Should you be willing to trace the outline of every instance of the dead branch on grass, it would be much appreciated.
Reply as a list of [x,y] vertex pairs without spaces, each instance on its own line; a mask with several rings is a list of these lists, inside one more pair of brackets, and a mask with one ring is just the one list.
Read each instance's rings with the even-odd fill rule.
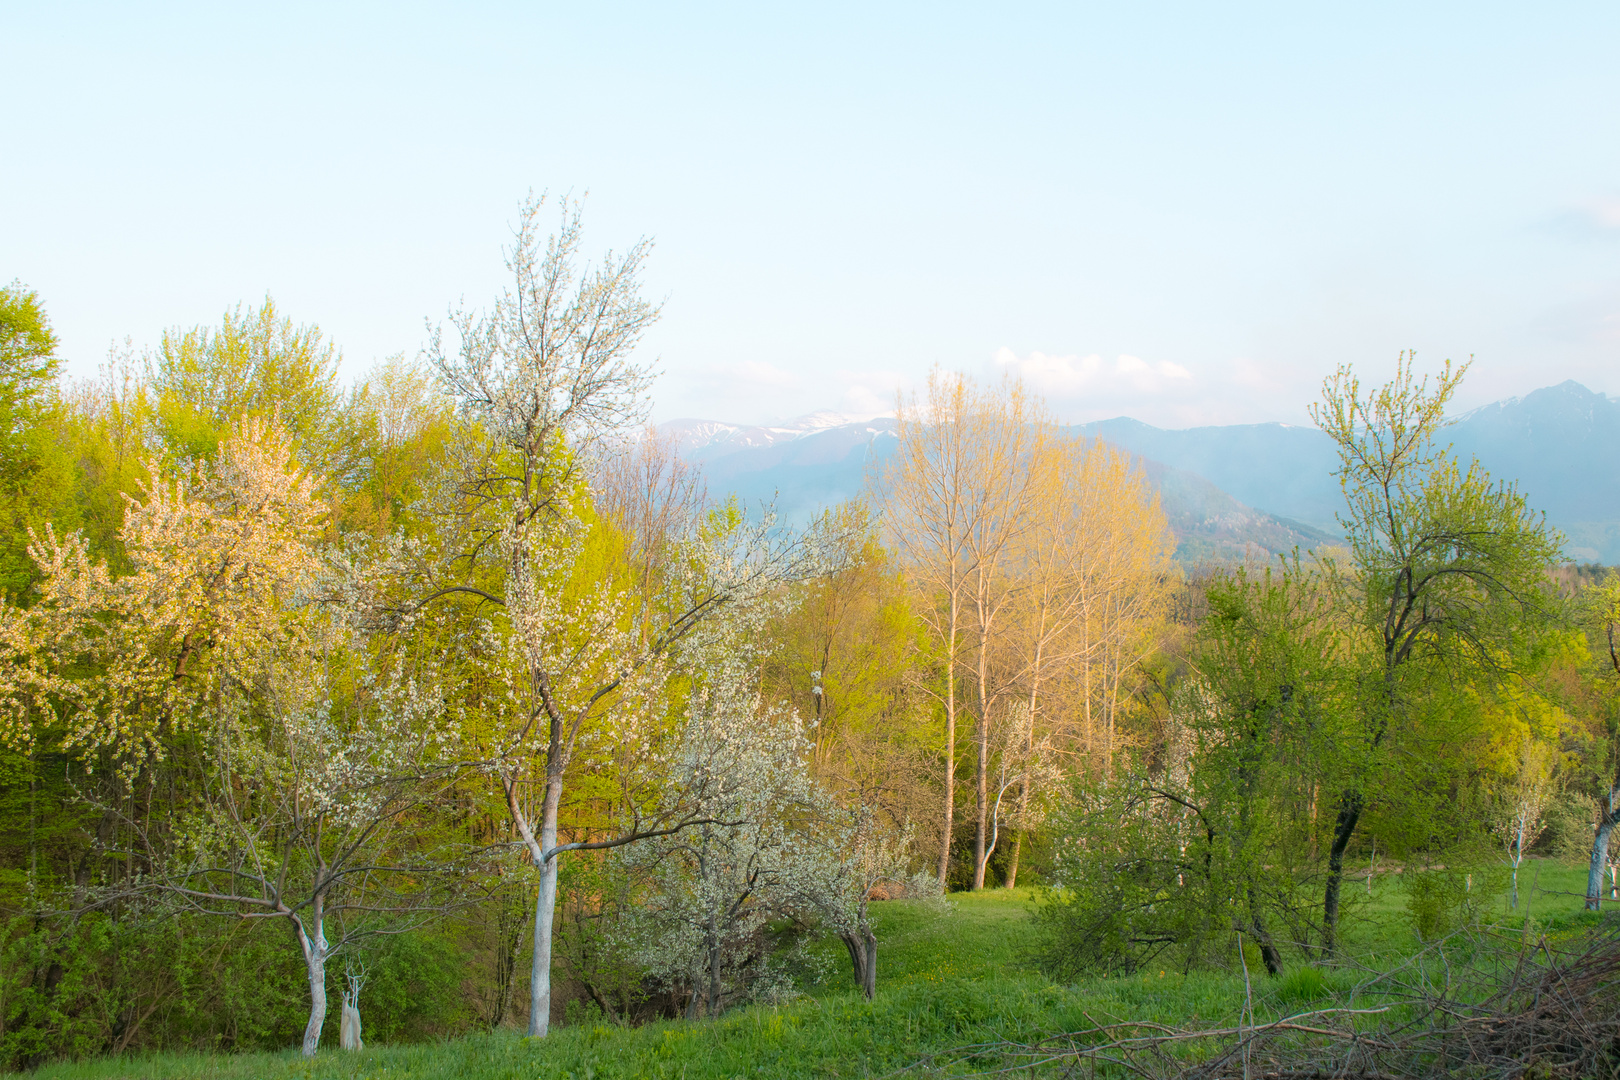
[[1130,1076],[1151,1080],[1406,1080],[1439,1076],[1502,1080],[1569,1078],[1573,1080],[1620,1080],[1620,928],[1610,927],[1565,940],[1527,939],[1491,931],[1459,932],[1387,972],[1369,972],[1348,996],[1348,1001],[1377,999],[1375,1007],[1322,1007],[1256,1023],[1248,995],[1238,1025],[1186,1030],[1144,1021],[1100,1023],[1026,1043],[1005,1040],[966,1045],[925,1057],[897,1074],[1011,1075],[1082,1077]]

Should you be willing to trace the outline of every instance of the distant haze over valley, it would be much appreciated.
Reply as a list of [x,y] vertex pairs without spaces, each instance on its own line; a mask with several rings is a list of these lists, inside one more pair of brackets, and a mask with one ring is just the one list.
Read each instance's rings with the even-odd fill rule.
[[[1165,430],[1124,417],[1073,427],[1075,432],[1098,436],[1136,455],[1155,484],[1178,540],[1178,558],[1186,562],[1240,557],[1255,547],[1273,553],[1335,541],[1340,500],[1336,454],[1328,437],[1315,428],[1274,423]],[[1566,535],[1566,555],[1574,561],[1620,563],[1620,401],[1570,381],[1464,413],[1447,431],[1461,458],[1477,457],[1494,480],[1512,482]],[[870,467],[883,461],[896,445],[895,420],[821,412],[780,425],[742,426],[707,420],[673,420],[659,427],[676,437],[682,457],[702,465],[712,496],[733,492],[750,504],[773,500],[785,518],[803,523],[820,509],[861,493]]]

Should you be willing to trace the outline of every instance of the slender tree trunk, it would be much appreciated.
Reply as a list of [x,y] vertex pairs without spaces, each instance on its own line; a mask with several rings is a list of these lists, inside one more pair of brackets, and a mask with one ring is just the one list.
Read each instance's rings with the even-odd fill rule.
[[1342,797],[1329,854],[1329,871],[1324,894],[1322,948],[1323,955],[1332,956],[1336,950],[1336,932],[1339,919],[1344,855],[1358,822],[1363,802],[1359,793],[1348,790]]
[[362,1028],[357,996],[345,993],[341,1004],[340,1046],[346,1050],[363,1050],[364,1046],[361,1032]]
[[1611,833],[1619,817],[1612,810],[1600,818],[1596,831],[1590,857],[1588,881],[1585,900],[1585,910],[1592,911],[1600,910],[1602,879],[1608,859],[1608,851]]
[[1510,907],[1513,911],[1517,909],[1519,897],[1518,893],[1517,878],[1522,859],[1522,850],[1525,821],[1521,813],[1516,832],[1513,855],[1511,866],[1511,898]]
[[[1035,662],[1028,705],[1030,720],[1025,749],[1026,766],[1025,779],[1021,782],[1018,803],[1018,821],[1022,824],[1027,813],[1030,794],[1028,764],[1033,758],[1035,743],[1035,720],[1040,680],[1040,670],[1044,641],[1037,642]],[[1014,889],[1019,868],[1024,830],[1021,825],[1014,837],[1005,884],[1006,889]]]
[[938,880],[943,887],[948,875],[954,818],[955,745],[956,733],[955,658],[956,628],[956,597],[951,598],[952,611],[946,651],[945,736],[943,831],[937,869]]
[[707,998],[707,1014],[711,1019],[719,1015],[721,994],[722,956],[717,923],[712,913],[709,928],[709,988]]
[[988,711],[983,702],[981,692],[981,709],[976,721],[976,768],[975,789],[976,813],[974,857],[975,866],[972,885],[973,890],[981,890],[985,883],[988,854],[987,849],[989,804],[988,793],[989,720]]
[[531,1037],[544,1037],[548,1034],[551,999],[552,939],[557,891],[558,858],[555,852],[558,833],[558,811],[562,786],[561,775],[548,777],[542,813],[542,824],[538,840],[540,852],[536,858],[539,877],[536,902],[532,964],[530,986],[530,1013],[528,1033]]
[[[1254,912],[1251,916],[1251,925],[1253,936],[1260,949],[1268,974],[1275,976],[1281,974],[1283,969],[1282,959],[1272,937],[1258,914]],[[1253,910],[1253,898],[1251,892],[1251,910]]]
[[305,961],[310,993],[310,1013],[302,1043],[302,1055],[313,1058],[317,1052],[327,1010],[327,998],[325,978],[325,968],[329,953],[329,945],[324,933],[324,922],[321,899],[317,898],[310,919],[314,934],[308,933],[302,923],[295,921],[295,930]]
[[[1015,889],[1021,853],[1021,847],[1024,831],[1020,828],[1014,837],[1010,853],[1006,878],[1003,884],[1006,889]],[[1027,799],[1027,781],[1020,799],[1020,818],[1022,818],[1023,808]]]
[[[1605,807],[1601,807],[1590,858],[1588,882],[1586,891],[1585,910],[1598,911],[1600,906],[1603,873],[1608,861],[1608,851],[1610,835],[1615,825],[1620,823],[1620,771],[1618,771],[1609,791]],[[1611,650],[1614,644],[1611,630]],[[1620,661],[1617,661],[1616,669],[1620,669]]]
[[989,811],[988,780],[991,695],[989,689],[989,647],[994,613],[987,596],[986,569],[980,565],[976,598],[977,633],[976,692],[978,706],[975,727],[976,758],[975,777],[975,838],[972,889],[976,891],[984,887],[986,873]]

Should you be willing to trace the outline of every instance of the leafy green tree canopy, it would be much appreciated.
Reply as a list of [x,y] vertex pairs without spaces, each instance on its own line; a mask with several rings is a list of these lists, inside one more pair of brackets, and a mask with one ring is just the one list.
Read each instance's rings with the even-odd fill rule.
[[1450,687],[1469,684],[1486,693],[1531,656],[1527,647],[1555,613],[1550,569],[1561,553],[1561,538],[1511,484],[1494,483],[1475,459],[1464,470],[1441,440],[1446,408],[1468,367],[1447,361],[1433,383],[1416,375],[1414,354],[1402,353],[1392,380],[1365,394],[1351,367],[1342,366],[1325,381],[1323,400],[1312,408],[1313,419],[1337,444],[1346,510],[1341,516],[1351,556],[1337,579],[1364,663],[1358,741],[1363,767],[1349,778],[1338,803],[1324,906],[1324,948],[1333,951],[1344,854],[1366,808],[1381,768],[1389,764],[1397,744],[1417,726],[1446,718]]
[[66,464],[54,440],[48,439],[42,426],[56,405],[55,382],[60,362],[56,354],[58,341],[36,292],[15,281],[0,289],[0,596],[22,597],[36,576],[26,553],[27,530],[59,516],[65,487]]
[[148,358],[150,387],[156,396],[157,431],[168,462],[211,460],[232,425],[247,417],[268,418],[275,413],[278,425],[292,440],[303,464],[327,471],[330,457],[342,446],[343,397],[337,381],[340,353],[315,324],[295,326],[268,297],[258,309],[236,308],[226,313],[219,327],[166,330],[156,352]]

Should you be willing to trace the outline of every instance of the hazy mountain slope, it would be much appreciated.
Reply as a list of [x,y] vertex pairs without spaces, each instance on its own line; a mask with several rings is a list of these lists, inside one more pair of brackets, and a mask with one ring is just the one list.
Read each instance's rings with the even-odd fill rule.
[[[1565,533],[1571,559],[1620,563],[1620,402],[1571,381],[1489,405],[1458,418],[1445,434],[1464,461],[1475,456],[1495,480],[1517,483],[1533,508],[1546,513],[1551,524]],[[1148,458],[1204,477],[1239,501],[1259,510],[1335,532],[1341,494],[1333,473],[1339,461],[1328,437],[1314,428],[1269,424],[1163,430],[1124,417],[1079,427]]]
[[1188,565],[1211,561],[1241,561],[1259,551],[1273,554],[1343,543],[1338,536],[1303,523],[1251,508],[1199,475],[1138,456],[1137,462],[1158,490],[1161,506],[1177,539],[1176,560]]
[[[662,429],[675,435],[684,458],[702,464],[711,497],[734,493],[750,505],[773,501],[784,520],[803,525],[821,509],[862,493],[870,468],[881,464],[897,445],[894,420],[883,418],[832,425],[821,422],[797,422],[775,427],[748,427],[696,420],[670,421]],[[1141,465],[1160,493],[1161,504],[1178,539],[1177,557],[1185,562],[1241,559],[1256,549],[1275,552],[1316,546],[1332,539],[1322,531],[1249,508],[1201,476],[1138,457]]]
[[887,417],[868,421],[747,428],[706,421],[676,420],[660,426],[662,431],[674,433],[684,459],[701,464],[712,498],[734,493],[748,504],[773,503],[783,518],[799,524],[809,520],[821,509],[854,497],[864,489],[868,464],[884,459],[896,445],[895,422]]
[[[1157,487],[1180,544],[1177,555],[1185,561],[1240,555],[1249,544],[1273,552],[1318,545],[1336,536],[1341,493],[1334,477],[1338,457],[1328,437],[1314,428],[1269,424],[1163,430],[1124,417],[1072,429],[1104,438],[1138,456]],[[1568,539],[1567,553],[1575,560],[1620,563],[1620,403],[1571,381],[1478,409],[1458,419],[1446,432],[1459,456],[1477,457],[1495,480],[1514,482]],[[677,433],[684,457],[703,463],[712,493],[736,492],[750,502],[773,499],[786,519],[803,522],[819,509],[861,492],[869,468],[895,448],[894,421],[819,413],[779,426],[746,427],[707,421],[674,421],[664,427]]]
[[1338,466],[1338,456],[1330,439],[1318,429],[1273,423],[1164,430],[1124,417],[1085,425],[1075,430],[1102,438],[1142,456],[1203,477],[1239,501],[1258,510],[1291,518],[1325,530],[1337,531],[1335,516],[1341,506],[1341,493],[1333,472]]
[[1456,451],[1465,458],[1476,455],[1494,479],[1516,481],[1533,508],[1546,512],[1548,520],[1567,535],[1569,555],[1576,560],[1620,563],[1620,403],[1570,380],[1561,384],[1477,409],[1461,418],[1448,432]]

